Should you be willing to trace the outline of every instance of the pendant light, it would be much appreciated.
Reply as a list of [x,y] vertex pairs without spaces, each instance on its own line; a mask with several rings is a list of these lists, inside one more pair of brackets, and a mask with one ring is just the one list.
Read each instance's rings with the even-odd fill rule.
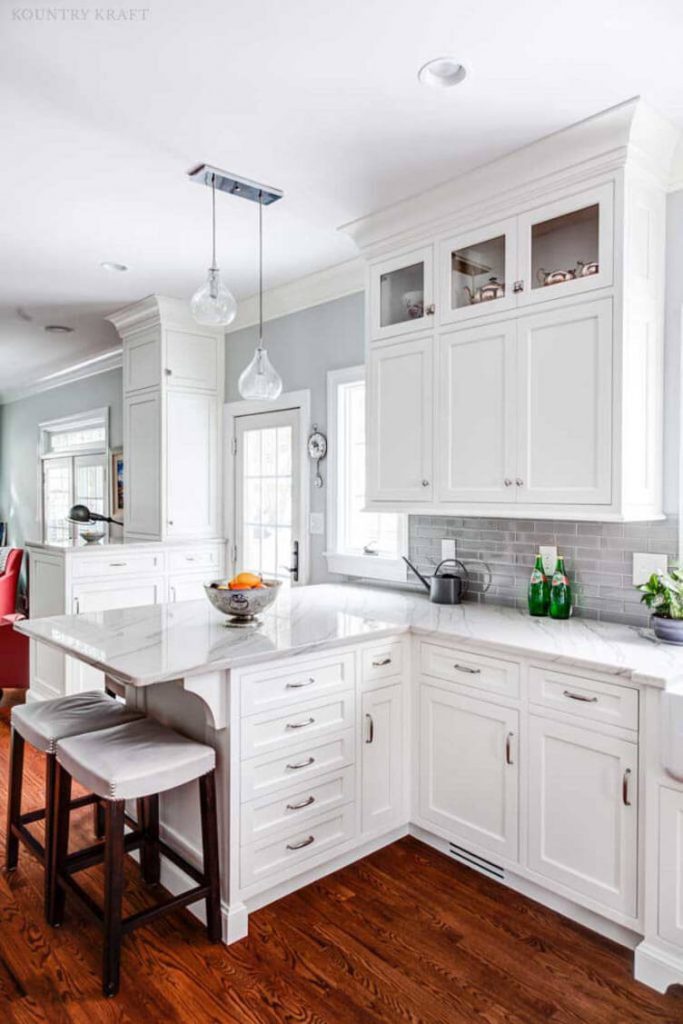
[[282,380],[270,361],[263,345],[263,229],[262,225],[263,195],[259,190],[258,200],[259,210],[259,252],[258,297],[259,323],[258,342],[253,359],[239,377],[238,387],[241,398],[249,400],[275,400],[281,395],[283,384]]
[[212,175],[211,181],[212,197],[212,262],[208,271],[206,283],[196,291],[191,300],[190,304],[193,317],[197,323],[209,326],[227,326],[234,320],[237,310],[237,304],[235,298],[222,281],[216,261],[215,175]]

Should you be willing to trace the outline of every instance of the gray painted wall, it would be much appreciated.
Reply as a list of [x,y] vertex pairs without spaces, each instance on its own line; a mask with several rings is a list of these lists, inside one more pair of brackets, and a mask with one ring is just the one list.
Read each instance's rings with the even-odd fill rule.
[[[297,312],[285,317],[267,322],[264,327],[264,344],[271,360],[283,379],[285,391],[311,390],[311,419],[324,433],[328,432],[326,400],[327,371],[364,363],[364,295],[359,293]],[[239,400],[237,383],[240,374],[252,358],[257,339],[256,327],[228,334],[226,341],[226,401]],[[338,581],[339,577],[328,576],[324,556],[326,537],[310,536],[311,552],[311,582]],[[328,488],[314,488],[312,470],[309,483],[311,512],[324,512]],[[328,467],[324,460],[321,464],[322,477],[327,480]]]
[[108,406],[110,410],[110,441],[112,448],[122,445],[122,370],[112,370],[14,402],[0,406],[0,519],[9,522],[9,543],[22,547],[26,541],[40,539],[37,454],[39,423],[77,413]]

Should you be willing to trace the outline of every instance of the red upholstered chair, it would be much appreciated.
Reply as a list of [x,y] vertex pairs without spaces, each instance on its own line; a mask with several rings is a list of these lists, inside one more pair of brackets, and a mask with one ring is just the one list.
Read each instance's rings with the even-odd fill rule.
[[29,685],[29,638],[15,631],[13,627],[14,622],[23,618],[21,614],[12,614],[0,617],[0,697],[3,689],[27,689]]
[[5,565],[5,571],[0,576],[0,617],[14,613],[16,609],[16,602],[20,571],[23,558],[23,549],[11,549]]

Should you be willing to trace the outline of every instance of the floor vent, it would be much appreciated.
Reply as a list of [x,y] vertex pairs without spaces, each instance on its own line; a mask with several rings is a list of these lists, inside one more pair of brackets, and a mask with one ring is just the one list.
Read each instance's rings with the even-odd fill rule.
[[504,882],[505,876],[505,872],[503,868],[489,861],[466,849],[451,843],[449,845],[449,851],[452,857],[463,864],[476,870],[488,876]]

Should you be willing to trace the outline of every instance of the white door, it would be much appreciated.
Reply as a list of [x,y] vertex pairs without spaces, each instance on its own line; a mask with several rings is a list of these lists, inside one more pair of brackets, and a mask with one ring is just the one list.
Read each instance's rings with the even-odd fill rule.
[[518,453],[516,483],[517,501],[527,503],[587,504],[608,504],[611,499],[612,401],[612,307],[610,299],[601,299],[525,317],[518,321]]
[[217,406],[214,396],[198,392],[168,390],[166,400],[166,422],[167,450],[174,454],[167,462],[167,520],[166,533],[168,537],[211,537],[217,535],[219,481],[217,452],[218,440]]
[[362,833],[385,831],[400,820],[403,804],[402,684],[396,684],[362,694],[362,707],[363,742],[362,749]]
[[517,218],[512,218],[454,236],[441,244],[439,255],[441,284],[440,323],[451,323],[467,321],[477,317],[495,315],[515,307],[517,300],[514,288],[517,271]]
[[299,565],[300,523],[301,511],[300,409],[290,409],[259,414],[240,416],[235,419],[234,456],[235,478],[235,548],[233,552],[233,571],[254,571],[267,577],[298,582],[303,575],[303,566]]
[[430,322],[433,318],[433,249],[429,246],[385,260],[377,261],[369,265],[369,306],[370,336],[374,341],[430,329]]
[[531,715],[529,721],[529,868],[583,896],[628,915],[636,915],[637,849],[637,744],[595,733],[584,728]]
[[514,323],[506,322],[456,331],[440,336],[439,347],[437,422],[439,426],[439,500],[452,502],[514,502],[516,498],[515,474],[516,458],[516,336]]
[[435,825],[450,838],[466,845],[470,844],[510,860],[518,859],[518,711],[471,698],[422,683],[420,708],[419,801],[420,818],[426,823]]
[[658,934],[664,939],[683,948],[683,791],[660,787],[659,792],[659,921]]
[[424,338],[372,347],[368,358],[366,404],[367,444],[367,462],[366,497],[371,501],[397,501],[426,502],[432,500],[434,493],[432,467],[432,407],[433,337]]

